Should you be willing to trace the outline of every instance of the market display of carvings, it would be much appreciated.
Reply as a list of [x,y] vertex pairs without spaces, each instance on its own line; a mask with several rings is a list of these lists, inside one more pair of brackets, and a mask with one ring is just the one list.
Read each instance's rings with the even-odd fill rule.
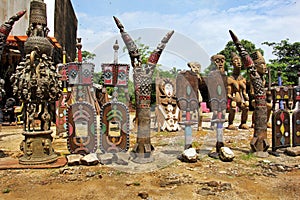
[[27,33],[28,38],[24,45],[26,55],[23,61],[17,66],[17,70],[11,80],[13,80],[13,91],[20,99],[20,101],[24,103],[25,114],[24,125],[24,130],[23,134],[25,138],[21,143],[20,148],[24,153],[24,155],[18,159],[20,164],[39,164],[50,163],[56,161],[57,157],[52,146],[52,130],[50,130],[51,123],[53,116],[53,108],[54,102],[61,96],[61,84],[56,68],[53,64],[51,56],[53,47],[46,36],[47,36],[49,29],[47,28],[46,5],[43,1],[34,0],[30,4],[30,15],[29,22],[30,24]]
[[249,128],[246,123],[248,118],[249,102],[249,97],[246,90],[246,80],[241,74],[241,69],[242,65],[240,57],[234,52],[232,52],[231,55],[231,62],[233,66],[233,70],[231,75],[227,77],[227,96],[230,102],[230,105],[228,119],[228,129],[232,130],[236,130],[237,129],[234,125],[233,123],[237,109],[241,109],[241,122],[239,126],[240,129],[247,129]]
[[120,31],[123,40],[128,50],[128,51],[133,69],[133,76],[135,88],[136,106],[136,115],[138,127],[137,142],[133,148],[133,152],[136,156],[133,161],[140,163],[152,162],[153,158],[151,157],[151,153],[154,149],[151,143],[150,132],[150,102],[151,88],[152,76],[157,63],[161,54],[172,35],[173,35],[174,31],[168,32],[161,42],[153,52],[148,59],[146,65],[142,64],[142,63],[139,51],[136,45],[133,40],[128,33],[125,32],[124,27],[121,23],[118,18],[114,17],[115,22]]
[[254,90],[254,94],[255,102],[256,106],[253,115],[255,115],[255,119],[254,132],[253,138],[250,143],[252,150],[256,156],[262,157],[266,157],[268,153],[266,152],[269,147],[269,144],[267,140],[267,113],[266,96],[266,92],[264,88],[263,80],[263,76],[265,73],[265,63],[263,58],[260,54],[256,53],[255,56],[253,55],[252,57],[256,57],[255,62],[253,60],[240,42],[235,34],[230,30],[230,34],[233,41],[242,59],[243,64],[245,68],[247,68],[248,73],[250,77],[250,80]]

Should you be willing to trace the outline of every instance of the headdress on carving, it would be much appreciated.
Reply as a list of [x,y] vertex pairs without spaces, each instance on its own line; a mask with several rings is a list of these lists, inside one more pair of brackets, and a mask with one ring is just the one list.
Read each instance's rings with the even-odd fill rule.
[[200,72],[201,68],[201,64],[197,62],[191,62],[187,63],[188,67],[190,67],[193,72],[198,73]]
[[238,58],[239,60],[240,58],[235,52],[231,52],[231,61],[233,61],[233,60]]
[[265,60],[260,51],[258,51],[258,50],[254,52],[250,55],[255,65],[263,63],[265,63]]

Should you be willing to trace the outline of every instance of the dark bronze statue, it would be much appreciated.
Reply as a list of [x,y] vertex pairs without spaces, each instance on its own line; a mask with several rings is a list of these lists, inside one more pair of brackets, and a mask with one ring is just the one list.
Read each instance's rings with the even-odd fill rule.
[[[255,63],[253,60],[240,42],[235,34],[230,30],[230,34],[232,39],[235,44],[238,51],[242,59],[243,64],[247,68],[254,91],[254,95],[256,107],[254,113],[253,113],[255,117],[254,134],[250,144],[253,152],[255,152],[256,156],[260,157],[264,157],[268,156],[267,150],[269,146],[267,139],[267,113],[266,96],[266,92],[264,88],[264,83],[263,85],[264,80],[263,75],[266,72],[262,69],[265,69],[265,63],[259,61]],[[254,59],[257,60],[259,59]]]
[[128,33],[125,32],[124,27],[121,23],[118,18],[114,17],[116,24],[120,30],[121,35],[124,42],[128,50],[131,59],[131,63],[133,67],[133,75],[135,88],[136,106],[136,116],[138,121],[138,125],[137,142],[133,149],[133,153],[135,153],[136,157],[134,161],[141,163],[151,162],[154,159],[151,157],[151,153],[154,149],[151,143],[150,134],[150,100],[151,90],[152,76],[157,63],[161,54],[174,31],[170,31],[161,41],[161,42],[150,56],[148,60],[146,65],[142,65],[141,56],[138,49],[136,45]]
[[233,52],[232,51],[231,58],[231,62],[233,66],[233,70],[232,75],[228,76],[227,81],[227,96],[230,101],[230,106],[228,118],[228,129],[233,130],[234,130],[238,129],[234,126],[233,122],[235,117],[237,107],[238,108],[242,111],[241,118],[241,123],[239,126],[240,129],[247,129],[249,128],[246,123],[247,122],[249,106],[249,99],[248,95],[246,91],[246,80],[241,74],[241,69],[242,65],[241,60],[239,56]]
[[26,55],[24,59],[17,67],[16,72],[11,78],[14,94],[17,95],[24,104],[25,113],[24,126],[24,130],[23,134],[25,138],[22,142],[20,147],[24,154],[18,161],[22,164],[41,164],[53,162],[57,160],[57,156],[52,147],[52,137],[50,128],[54,110],[53,108],[54,102],[61,96],[61,83],[59,80],[59,76],[53,63],[51,58],[53,46],[46,37],[48,32],[46,13],[46,4],[41,1],[31,1],[30,6],[30,30],[27,36],[29,36],[24,45]]

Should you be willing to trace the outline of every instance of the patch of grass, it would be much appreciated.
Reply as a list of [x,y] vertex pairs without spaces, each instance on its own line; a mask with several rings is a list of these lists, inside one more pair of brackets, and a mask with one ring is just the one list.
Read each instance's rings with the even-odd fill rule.
[[11,192],[11,189],[10,188],[6,188],[2,190],[2,192],[3,194]]
[[202,144],[196,141],[193,141],[192,143],[192,147],[196,149],[199,149],[200,148]]
[[247,161],[254,159],[256,157],[252,154],[254,153],[250,153],[248,154],[242,154],[240,157],[240,159]]

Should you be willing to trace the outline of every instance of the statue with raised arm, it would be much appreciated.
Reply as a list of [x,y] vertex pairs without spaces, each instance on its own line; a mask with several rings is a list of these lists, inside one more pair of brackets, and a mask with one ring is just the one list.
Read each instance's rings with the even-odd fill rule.
[[155,49],[148,59],[146,64],[142,64],[139,51],[136,45],[130,35],[124,31],[124,27],[121,23],[118,18],[114,17],[115,22],[119,29],[123,40],[128,50],[132,65],[133,69],[133,74],[135,90],[136,104],[136,116],[138,121],[138,125],[137,142],[133,149],[133,153],[135,153],[136,157],[133,161],[140,163],[145,163],[150,162],[154,159],[151,157],[151,153],[154,149],[151,143],[150,136],[150,104],[151,90],[152,76],[157,63],[159,59],[161,54],[172,35],[173,35],[174,31],[168,32]]
[[0,26],[0,59],[3,52],[4,46],[6,45],[6,41],[8,36],[12,29],[15,22],[19,20],[26,12],[25,10],[18,12],[17,14],[9,18],[9,20]]
[[237,37],[230,29],[229,31],[232,39],[235,44],[238,51],[242,59],[243,64],[247,68],[254,91],[255,104],[256,106],[254,112],[255,119],[254,134],[252,139],[250,145],[256,156],[261,157],[265,157],[269,154],[266,152],[269,147],[267,140],[267,110],[266,93],[263,82],[264,82],[263,71],[260,71],[266,67],[260,66],[264,63],[258,62],[254,62]]

